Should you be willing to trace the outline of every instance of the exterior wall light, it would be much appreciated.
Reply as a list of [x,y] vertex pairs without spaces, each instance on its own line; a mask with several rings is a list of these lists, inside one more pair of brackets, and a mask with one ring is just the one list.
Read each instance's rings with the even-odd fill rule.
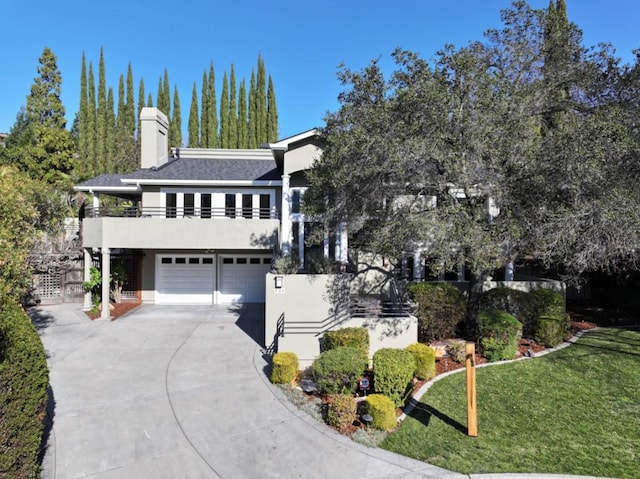
[[284,276],[275,276],[275,288],[276,290],[280,290],[283,289],[284,283]]

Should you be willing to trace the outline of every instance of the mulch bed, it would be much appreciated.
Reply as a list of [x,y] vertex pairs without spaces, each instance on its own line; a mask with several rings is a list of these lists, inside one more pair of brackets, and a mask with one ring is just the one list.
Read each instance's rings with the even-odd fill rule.
[[[126,301],[128,302],[116,303],[112,303],[113,308],[111,312],[111,320],[114,320],[120,317],[141,305],[141,303],[136,301]],[[93,312],[87,311],[86,313],[89,318],[93,320],[97,319],[101,317],[101,311]]]

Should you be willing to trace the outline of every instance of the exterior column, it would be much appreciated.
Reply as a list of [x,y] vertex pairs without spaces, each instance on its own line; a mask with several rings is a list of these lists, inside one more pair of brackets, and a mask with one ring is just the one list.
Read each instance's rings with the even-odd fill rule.
[[348,239],[347,228],[346,223],[342,222],[338,224],[337,231],[337,242],[339,245],[339,254],[336,259],[344,266],[348,261]]
[[102,247],[102,254],[102,304],[101,319],[110,319],[110,252],[109,248]]
[[513,262],[509,262],[505,267],[505,281],[514,281],[514,264]]
[[[327,224],[324,225],[323,247],[323,257],[328,260],[330,255],[330,242],[329,229]],[[337,258],[337,255],[333,256]]]
[[420,249],[418,249],[414,252],[413,273],[413,279],[416,281],[420,281],[424,279],[422,273],[422,253]]
[[305,267],[304,257],[305,245],[305,223],[303,220],[298,222],[298,239],[299,237],[298,246],[298,250],[299,264],[301,268]]
[[292,225],[290,215],[291,198],[290,197],[290,175],[282,175],[282,190],[281,213],[281,230],[280,247],[282,255],[287,257],[291,255],[292,229]]
[[[91,250],[85,247],[83,251],[84,255],[84,263],[83,280],[86,282],[90,280],[90,270],[92,263],[92,257],[90,251]],[[83,310],[87,311],[92,308],[92,295],[91,291],[84,292]]]
[[99,196],[97,193],[93,193],[93,198],[92,202],[93,212],[94,217],[95,217],[99,216],[99,212],[100,202]]

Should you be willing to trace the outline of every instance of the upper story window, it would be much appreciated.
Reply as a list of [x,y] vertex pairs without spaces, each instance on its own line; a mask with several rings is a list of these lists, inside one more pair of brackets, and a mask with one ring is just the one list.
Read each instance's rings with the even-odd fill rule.
[[263,219],[276,218],[273,207],[276,203],[276,191],[264,189],[246,189],[237,191],[221,190],[198,191],[194,190],[181,191],[167,188],[163,193],[162,213],[158,213],[158,208],[148,207],[149,215],[155,215],[162,214],[168,218],[192,217],[197,218],[232,218]]
[[301,209],[302,201],[304,194],[304,190],[300,189],[291,189],[291,213],[297,214],[301,213]]
[[232,218],[235,218],[236,214],[236,195],[234,194],[226,194],[225,197],[225,216]]

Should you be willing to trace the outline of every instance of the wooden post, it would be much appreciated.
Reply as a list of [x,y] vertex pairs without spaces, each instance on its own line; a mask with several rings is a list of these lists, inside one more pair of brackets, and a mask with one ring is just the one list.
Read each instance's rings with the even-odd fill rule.
[[468,436],[475,437],[478,435],[477,426],[476,389],[475,351],[475,343],[471,342],[467,342],[465,346],[466,366],[467,405]]

